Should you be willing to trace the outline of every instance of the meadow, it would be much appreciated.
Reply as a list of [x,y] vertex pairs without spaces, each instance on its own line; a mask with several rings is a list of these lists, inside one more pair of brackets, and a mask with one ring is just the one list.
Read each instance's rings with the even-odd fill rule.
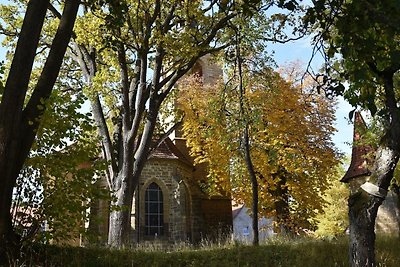
[[[134,249],[114,250],[103,248],[75,247],[60,247],[47,245],[33,246],[23,252],[20,259],[12,263],[13,266],[105,266],[176,267],[190,266],[225,267],[237,266],[262,267],[282,267],[286,266],[313,267],[348,266],[347,237],[333,240],[297,239],[277,239],[271,240],[264,244],[255,247],[230,242],[222,244],[212,244],[206,242],[197,246],[193,246],[186,244],[177,244],[167,247],[155,244],[143,245]],[[378,266],[400,267],[400,240],[397,238],[380,236],[376,241],[376,255]]]

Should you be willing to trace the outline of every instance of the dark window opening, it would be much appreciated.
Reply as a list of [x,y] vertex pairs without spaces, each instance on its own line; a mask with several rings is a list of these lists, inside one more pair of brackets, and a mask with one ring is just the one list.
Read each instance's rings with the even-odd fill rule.
[[160,187],[155,183],[151,183],[146,190],[145,195],[145,234],[151,236],[159,236],[164,234],[163,223],[164,222],[163,215],[163,195]]

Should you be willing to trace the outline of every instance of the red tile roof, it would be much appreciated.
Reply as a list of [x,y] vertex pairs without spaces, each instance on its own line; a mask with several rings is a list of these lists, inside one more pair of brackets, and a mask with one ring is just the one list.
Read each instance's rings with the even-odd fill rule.
[[341,180],[341,182],[348,183],[350,180],[361,176],[370,175],[370,170],[369,172],[368,166],[370,162],[366,156],[374,150],[371,146],[363,144],[359,144],[361,137],[362,132],[366,130],[367,128],[364,120],[359,112],[355,113],[354,125],[353,142],[351,162],[349,168],[344,176]]
[[169,159],[178,160],[188,165],[192,166],[192,164],[189,159],[186,158],[179,150],[171,140],[170,138],[166,138],[155,150],[151,153],[150,158],[167,159]]

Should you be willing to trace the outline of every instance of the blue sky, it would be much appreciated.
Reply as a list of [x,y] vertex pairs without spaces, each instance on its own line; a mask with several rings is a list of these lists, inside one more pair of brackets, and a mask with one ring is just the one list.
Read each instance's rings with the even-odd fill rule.
[[[271,45],[270,51],[274,50],[275,52],[274,57],[279,66],[289,62],[299,60],[305,64],[307,64],[311,56],[312,48],[309,39],[303,39],[298,41],[294,41],[286,44],[275,44]],[[352,108],[348,103],[341,98],[339,98],[338,108],[336,112],[336,125],[337,131],[333,137],[333,141],[340,151],[347,154],[351,154],[351,149],[350,144],[352,140],[352,135],[353,127],[348,121],[348,115]],[[322,63],[322,58],[316,57],[311,65],[314,70],[317,70]],[[0,46],[0,61],[4,60],[5,49]],[[0,4],[5,3],[7,0],[0,0]],[[2,38],[0,35],[0,42]]]
[[[294,41],[284,44],[272,44],[270,47],[270,51],[274,51],[274,58],[278,65],[282,65],[289,62],[298,60],[304,63],[304,65],[308,64],[312,54],[312,47],[309,39],[301,39],[303,40]],[[336,111],[336,122],[335,127],[338,129],[333,138],[335,144],[341,152],[350,155],[351,153],[351,145],[353,134],[353,126],[349,123],[348,116],[349,112],[353,109],[341,96],[338,100],[338,107]],[[315,72],[317,71],[323,62],[321,57],[316,56],[311,65]]]

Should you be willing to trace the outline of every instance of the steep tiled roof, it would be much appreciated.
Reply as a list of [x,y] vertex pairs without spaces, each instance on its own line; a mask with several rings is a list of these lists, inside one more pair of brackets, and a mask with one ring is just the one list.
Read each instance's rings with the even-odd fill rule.
[[353,142],[351,162],[349,168],[344,176],[341,180],[341,182],[348,183],[352,179],[362,176],[369,175],[370,171],[367,168],[369,161],[366,157],[369,153],[373,151],[372,147],[368,145],[359,144],[361,137],[361,133],[366,130],[366,125],[364,120],[359,112],[355,113],[354,125]]
[[188,165],[192,166],[192,164],[178,149],[171,140],[170,138],[166,138],[152,153],[150,156],[151,160],[152,158],[165,159],[175,159],[180,161]]

